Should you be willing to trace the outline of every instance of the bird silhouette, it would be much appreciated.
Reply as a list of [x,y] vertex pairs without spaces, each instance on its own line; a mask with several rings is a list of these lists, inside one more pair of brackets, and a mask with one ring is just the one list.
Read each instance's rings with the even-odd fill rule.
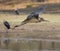
[[14,10],[17,15],[19,15],[19,11],[20,10],[16,9]]
[[3,22],[3,23],[6,28],[9,29],[10,29],[10,24],[6,21]]
[[39,7],[38,9],[34,11],[29,15],[27,17],[24,21],[22,21],[20,25],[17,25],[13,27],[18,27],[27,23],[32,19],[34,18],[38,20],[38,22],[47,21],[49,21],[44,19],[45,18],[40,18],[39,15],[41,15],[45,10],[47,6],[42,6],[44,7]]
[[8,33],[9,28],[10,30],[10,26],[9,22],[5,21],[3,23],[6,28],[5,31],[6,29],[6,33]]

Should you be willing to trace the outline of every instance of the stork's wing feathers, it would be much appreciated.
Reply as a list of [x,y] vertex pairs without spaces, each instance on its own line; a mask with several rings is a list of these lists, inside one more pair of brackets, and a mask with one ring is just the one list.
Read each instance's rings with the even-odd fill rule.
[[32,14],[28,15],[27,19],[31,19],[33,16],[34,15],[38,14],[38,15],[43,13],[45,9],[43,8],[45,7],[41,7],[39,8],[31,13]]
[[33,12],[31,13],[34,14],[42,14],[45,10],[45,8],[43,7],[41,7],[39,8]]
[[45,11],[44,10],[43,8],[40,8],[38,9],[31,14],[41,14]]
[[47,7],[48,6],[44,6],[42,7],[38,7],[37,10],[34,11],[30,14],[42,14],[45,10]]
[[34,15],[38,14],[38,15],[43,13],[45,9],[44,7],[39,7],[41,8],[37,8],[37,10],[34,10],[31,14],[27,16],[27,19],[31,19]]

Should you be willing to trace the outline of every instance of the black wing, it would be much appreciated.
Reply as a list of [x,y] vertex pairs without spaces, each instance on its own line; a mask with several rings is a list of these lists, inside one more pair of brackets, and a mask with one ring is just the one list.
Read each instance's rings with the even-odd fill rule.
[[38,15],[44,13],[47,6],[42,6],[44,7],[37,7],[37,9],[31,13],[31,14],[27,16],[27,19],[31,19],[34,15]]

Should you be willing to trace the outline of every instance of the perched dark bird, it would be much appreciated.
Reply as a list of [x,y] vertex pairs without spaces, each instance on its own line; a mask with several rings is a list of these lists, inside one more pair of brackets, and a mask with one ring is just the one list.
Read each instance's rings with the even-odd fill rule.
[[19,11],[20,10],[16,9],[14,10],[17,15],[19,15]]
[[8,30],[11,29],[10,26],[9,22],[5,21],[3,23],[6,28],[6,33],[8,33]]
[[10,29],[10,24],[6,21],[3,22],[3,23],[6,28],[9,29]]
[[40,18],[39,15],[41,15],[45,10],[46,6],[43,7],[41,7],[34,11],[29,15],[27,17],[22,23],[21,21],[21,25],[17,25],[14,27],[18,27],[27,23],[32,19],[34,18],[38,20],[38,22],[44,21],[48,21],[43,18]]

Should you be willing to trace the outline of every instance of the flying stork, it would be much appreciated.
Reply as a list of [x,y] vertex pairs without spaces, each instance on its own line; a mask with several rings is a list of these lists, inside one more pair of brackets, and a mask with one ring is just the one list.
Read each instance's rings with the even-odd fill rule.
[[39,21],[37,22],[45,21],[49,21],[47,20],[46,20],[41,17],[38,16],[40,15],[45,11],[46,7],[47,6],[42,7],[36,8],[38,9],[34,11],[29,15],[27,17],[24,21],[22,21],[20,25],[17,25],[13,27],[18,27],[27,23],[33,18],[37,19]]

